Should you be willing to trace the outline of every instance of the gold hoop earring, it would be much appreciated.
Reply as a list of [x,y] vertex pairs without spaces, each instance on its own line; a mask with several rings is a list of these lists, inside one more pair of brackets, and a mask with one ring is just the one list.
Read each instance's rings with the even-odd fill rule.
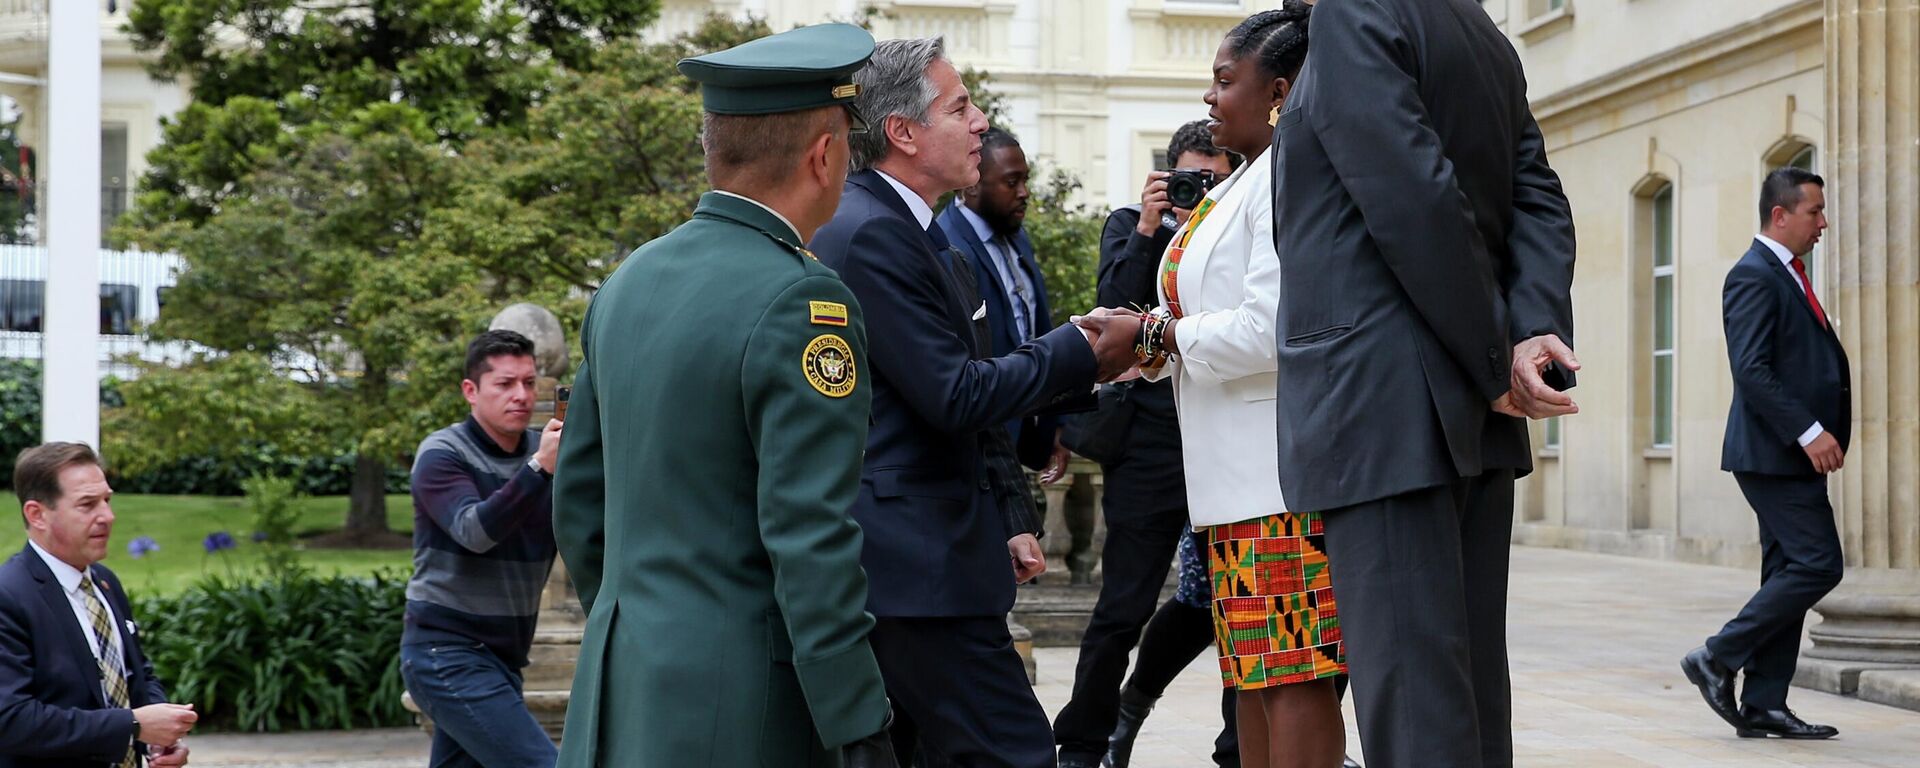
[[1278,106],[1272,108],[1270,113],[1269,126],[1277,126],[1280,110]]

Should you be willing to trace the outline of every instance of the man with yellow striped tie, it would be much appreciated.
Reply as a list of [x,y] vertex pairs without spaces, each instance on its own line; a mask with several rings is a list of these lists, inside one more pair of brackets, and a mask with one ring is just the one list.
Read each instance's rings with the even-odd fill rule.
[[166,704],[166,695],[140,648],[138,627],[117,577],[98,562],[105,557],[114,520],[110,489],[95,452],[85,444],[52,442],[28,449],[16,460],[13,483],[30,543],[0,567],[0,768],[163,768],[186,765],[188,751],[181,739],[198,718],[191,705]]

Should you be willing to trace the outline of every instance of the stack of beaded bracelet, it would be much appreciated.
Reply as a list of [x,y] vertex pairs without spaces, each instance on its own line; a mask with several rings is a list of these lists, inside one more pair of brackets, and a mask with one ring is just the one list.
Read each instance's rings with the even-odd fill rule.
[[1169,352],[1165,347],[1165,330],[1173,319],[1171,313],[1164,307],[1157,307],[1143,316],[1135,350],[1140,367],[1144,369],[1156,369],[1162,367],[1169,359]]

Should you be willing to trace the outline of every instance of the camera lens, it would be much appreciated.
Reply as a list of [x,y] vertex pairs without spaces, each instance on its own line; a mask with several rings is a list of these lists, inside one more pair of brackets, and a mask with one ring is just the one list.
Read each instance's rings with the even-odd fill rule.
[[1207,192],[1206,185],[1199,175],[1191,172],[1177,171],[1168,177],[1167,193],[1169,201],[1174,207],[1184,209],[1193,209],[1204,199]]

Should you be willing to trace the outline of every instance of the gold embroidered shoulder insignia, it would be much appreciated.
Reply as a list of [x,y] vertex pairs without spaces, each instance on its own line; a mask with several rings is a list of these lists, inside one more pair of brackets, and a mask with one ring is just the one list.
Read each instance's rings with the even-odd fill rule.
[[856,365],[851,347],[840,337],[832,334],[823,334],[812,340],[805,349],[802,362],[804,375],[811,386],[828,397],[841,398],[848,396],[854,391],[857,380]]

